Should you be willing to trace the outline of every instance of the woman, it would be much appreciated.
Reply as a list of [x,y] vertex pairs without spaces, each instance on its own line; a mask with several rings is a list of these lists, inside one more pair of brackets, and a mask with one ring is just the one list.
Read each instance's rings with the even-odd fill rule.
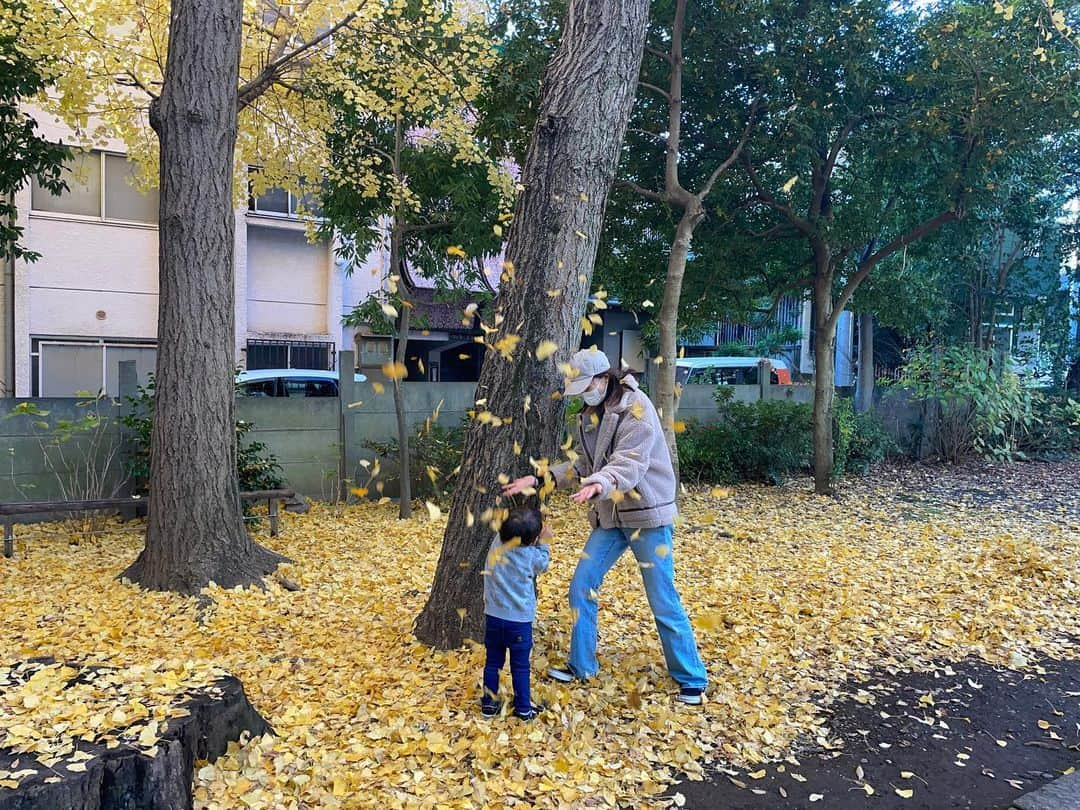
[[[708,677],[696,646],[693,631],[675,587],[672,546],[676,483],[669,452],[655,407],[630,375],[620,377],[612,372],[606,355],[594,348],[577,352],[570,360],[574,376],[568,377],[563,396],[583,396],[586,406],[579,419],[575,461],[551,468],[558,487],[565,487],[580,478],[580,487],[571,499],[578,503],[589,503],[592,531],[570,585],[569,604],[575,617],[567,667],[549,670],[550,677],[563,682],[585,680],[597,674],[597,593],[607,572],[629,547],[637,559],[670,674],[681,685],[679,701],[692,705],[700,705]],[[539,484],[535,475],[517,479],[504,487],[503,495],[512,495]]]

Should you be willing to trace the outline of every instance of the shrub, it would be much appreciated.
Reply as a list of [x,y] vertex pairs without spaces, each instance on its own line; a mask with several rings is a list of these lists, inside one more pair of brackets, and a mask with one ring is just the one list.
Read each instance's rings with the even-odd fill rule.
[[835,400],[834,415],[834,476],[848,474],[863,474],[872,466],[899,452],[899,447],[887,430],[883,422],[872,412],[856,414],[851,398],[843,397]]
[[[410,437],[409,446],[410,468],[412,483],[412,493],[415,498],[437,501],[444,499],[447,491],[445,485],[456,473],[461,462],[464,447],[465,429],[464,423],[450,429],[434,422]],[[400,451],[399,441],[396,437],[384,442],[368,441],[363,445],[382,457],[396,461]],[[390,481],[398,480],[391,476]]]
[[1027,457],[1050,459],[1060,459],[1080,454],[1080,401],[1061,395],[1057,396],[1037,393],[1032,395],[1032,418],[1019,437],[1018,448]]
[[[136,395],[127,397],[130,407],[128,413],[120,418],[121,423],[128,429],[131,440],[131,448],[124,460],[124,466],[132,482],[134,494],[146,494],[149,488],[151,435],[153,426],[155,381],[152,374],[147,384],[138,387]],[[282,488],[284,481],[280,465],[265,443],[245,439],[254,427],[254,423],[237,420],[235,430],[237,449],[236,455],[238,483],[241,491],[250,491]]]
[[972,453],[995,460],[1008,460],[1025,457],[1018,447],[1019,438],[1032,425],[1032,393],[1021,385],[1019,377],[1008,369],[995,370],[992,366],[990,353],[969,347],[922,347],[911,354],[895,385],[909,389],[915,401],[924,403],[933,410],[937,419],[932,419],[934,450],[944,458],[955,463]]
[[745,480],[765,481],[779,484],[808,467],[811,454],[811,423],[812,411],[809,405],[784,401],[763,401],[744,403],[732,401],[732,389],[720,386],[716,395],[720,418],[716,423],[705,425],[692,423],[678,439],[681,477],[690,482],[701,483],[737,482]]

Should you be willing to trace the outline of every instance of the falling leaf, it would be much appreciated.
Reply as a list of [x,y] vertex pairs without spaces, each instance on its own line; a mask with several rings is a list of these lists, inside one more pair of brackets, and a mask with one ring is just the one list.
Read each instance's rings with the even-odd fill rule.
[[442,513],[440,507],[429,501],[425,501],[425,505],[428,513],[430,521],[436,521],[441,517]]
[[787,194],[791,191],[799,179],[797,175],[790,178],[785,182],[781,188],[782,193]]
[[376,394],[383,394],[385,391],[385,386],[380,382],[374,381],[376,382],[372,382],[372,388]]
[[914,790],[910,789],[894,788],[896,794],[902,798],[907,799],[912,798],[914,794]]
[[810,802],[816,802],[820,801],[824,799],[824,794],[812,793],[814,794],[810,794],[808,798]]
[[757,771],[746,774],[751,779],[759,780],[765,777],[767,773],[766,769],[762,769]]
[[558,349],[558,344],[550,340],[544,340],[539,343],[536,348],[535,353],[537,360],[543,361],[548,359],[555,354]]
[[408,374],[408,370],[404,363],[396,362],[390,362],[383,365],[381,369],[382,373],[389,379],[394,380],[404,380]]
[[388,303],[384,303],[381,305],[381,309],[390,319],[396,319],[399,313],[396,308],[392,305]]
[[466,258],[467,255],[463,249],[460,245],[454,245],[446,248],[446,253],[451,256],[459,258]]

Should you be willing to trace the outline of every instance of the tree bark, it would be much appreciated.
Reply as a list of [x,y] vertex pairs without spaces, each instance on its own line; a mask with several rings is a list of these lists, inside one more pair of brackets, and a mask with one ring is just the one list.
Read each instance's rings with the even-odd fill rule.
[[[518,476],[531,472],[528,459],[555,459],[563,429],[563,403],[551,396],[562,389],[564,375],[557,368],[580,344],[581,327],[606,201],[633,101],[644,46],[649,0],[572,0],[567,16],[562,41],[548,66],[541,92],[537,119],[522,173],[522,186],[507,246],[507,274],[496,302],[497,333],[488,337],[493,345],[512,336],[521,338],[509,360],[496,350],[488,349],[477,390],[478,410],[494,414],[503,424],[474,420],[467,434],[460,474],[431,591],[414,629],[418,640],[442,649],[457,647],[467,638],[482,639],[483,609],[481,572],[493,529],[483,514],[499,506],[499,475]],[[538,361],[533,353],[541,340],[552,340],[559,346],[555,358]]]
[[874,321],[872,313],[860,313],[858,322],[859,334],[859,348],[858,371],[855,402],[855,409],[857,413],[867,413],[872,409],[874,392]]
[[[393,382],[393,394],[399,444],[399,519],[405,520],[412,517],[411,468],[409,437],[403,381],[395,375]],[[401,369],[406,361],[408,334],[410,327],[411,309],[403,297],[403,304],[399,322],[399,330],[395,358],[397,369]]]
[[654,399],[660,415],[663,432],[671,454],[676,480],[679,476],[678,453],[674,424],[677,408],[675,393],[678,317],[683,281],[694,229],[704,215],[700,205],[686,208],[677,225],[670,252],[658,322],[659,340],[659,352],[664,361],[656,370]]
[[815,490],[818,494],[830,494],[834,457],[832,427],[835,368],[835,323],[831,316],[833,311],[832,288],[832,260],[827,246],[817,244],[814,249],[816,270],[813,293],[815,299],[814,316],[815,333],[814,337],[815,391],[813,407],[813,458]]
[[[411,466],[409,447],[409,436],[403,385],[404,378],[398,376],[398,372],[404,368],[407,357],[407,347],[411,316],[411,301],[400,295],[402,301],[395,358],[395,373],[393,377],[393,396],[399,446],[399,519],[406,520],[412,517]],[[409,289],[405,279],[403,247],[403,227],[401,203],[394,204],[390,251],[390,276],[397,276],[396,283],[401,290]],[[393,168],[396,184],[404,183],[401,167],[402,126],[400,117],[395,120],[394,163]]]
[[241,43],[242,0],[173,0],[169,48],[161,96],[151,107],[151,122],[160,137],[159,305],[155,411],[151,441],[151,484],[145,549],[123,575],[148,588],[194,594],[211,581],[225,587],[252,583],[273,570],[284,558],[252,542],[244,526],[237,482],[234,409],[233,162],[237,123],[237,82]]

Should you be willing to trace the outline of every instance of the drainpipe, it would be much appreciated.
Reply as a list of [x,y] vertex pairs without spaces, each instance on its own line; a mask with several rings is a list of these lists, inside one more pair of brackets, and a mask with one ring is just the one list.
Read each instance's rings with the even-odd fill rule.
[[[13,397],[15,392],[15,320],[14,316],[15,298],[15,268],[14,245],[7,245],[5,249],[3,276],[3,302],[0,308],[2,315],[2,324],[0,324],[0,341],[3,347],[3,353],[0,359],[0,368],[2,368],[2,379],[0,379],[0,396]],[[13,192],[8,195],[12,213],[12,226],[16,224],[15,196]]]

